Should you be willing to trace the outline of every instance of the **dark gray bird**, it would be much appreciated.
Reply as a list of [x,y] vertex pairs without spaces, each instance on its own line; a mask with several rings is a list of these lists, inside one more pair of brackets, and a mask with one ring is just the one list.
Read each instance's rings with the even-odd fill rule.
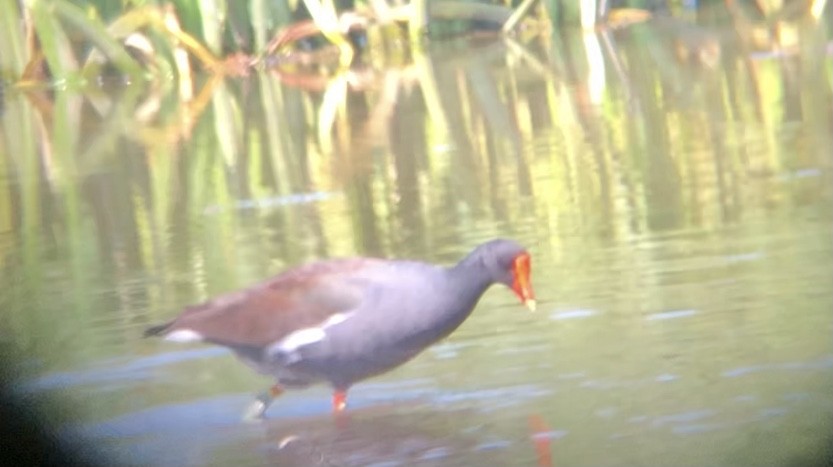
[[500,283],[509,287],[528,308],[536,309],[530,278],[530,254],[514,241],[497,239],[481,244],[454,266],[447,268],[420,262],[366,258],[338,259],[312,263],[288,270],[271,279],[246,289],[226,294],[187,309],[171,322],[149,328],[145,336],[162,336],[173,342],[208,342],[229,348],[243,361],[260,373],[273,376],[278,382],[262,394],[247,412],[246,418],[259,418],[275,398],[286,388],[301,388],[317,383],[328,383],[334,388],[333,410],[340,413],[346,406],[346,391],[356,382],[392,369],[406,362],[434,343],[449,335],[470,315],[481,296],[492,284]]

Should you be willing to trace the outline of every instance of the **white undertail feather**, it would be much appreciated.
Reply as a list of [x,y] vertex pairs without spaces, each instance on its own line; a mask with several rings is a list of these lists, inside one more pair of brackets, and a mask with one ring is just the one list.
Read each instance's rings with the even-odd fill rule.
[[165,335],[165,340],[182,343],[201,342],[205,338],[199,333],[190,329],[180,329],[169,333]]

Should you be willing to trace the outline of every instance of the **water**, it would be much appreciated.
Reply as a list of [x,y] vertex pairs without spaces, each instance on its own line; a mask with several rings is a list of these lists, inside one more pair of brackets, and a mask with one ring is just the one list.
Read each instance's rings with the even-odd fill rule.
[[[162,107],[155,119],[138,119],[139,98],[127,91],[104,96],[112,106],[91,107],[92,97],[80,91],[58,91],[48,105],[75,124],[40,127],[37,108],[23,94],[6,95],[0,206],[2,286],[0,321],[3,339],[13,346],[14,389],[41,408],[48,426],[112,462],[140,465],[679,465],[813,465],[828,456],[833,412],[833,292],[833,222],[831,65],[824,26],[797,28],[797,52],[785,56],[747,50],[716,24],[700,35],[671,30],[658,21],[606,36],[560,33],[523,43],[503,41],[442,43],[419,63],[382,71],[367,91],[349,91],[329,132],[320,129],[321,94],[282,85],[276,72],[223,82],[212,90],[210,105],[188,126],[177,108]],[[306,260],[336,256],[377,255],[451,263],[479,242],[497,236],[512,237],[531,249],[539,312],[529,314],[507,290],[490,289],[473,316],[451,337],[395,371],[352,388],[348,419],[332,420],[327,387],[289,393],[271,407],[263,424],[242,424],[238,418],[253,395],[269,385],[219,348],[141,339],[144,327],[171,318],[184,306],[251,283]]]

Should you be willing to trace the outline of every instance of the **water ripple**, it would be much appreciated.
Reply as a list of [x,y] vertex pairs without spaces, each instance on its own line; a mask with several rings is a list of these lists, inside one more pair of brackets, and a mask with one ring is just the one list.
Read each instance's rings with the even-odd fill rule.
[[651,314],[647,315],[645,319],[649,321],[663,320],[674,319],[693,316],[698,312],[692,309],[685,309],[683,310],[677,310],[661,312]]
[[668,424],[672,424],[695,421],[710,417],[717,414],[717,411],[710,409],[700,409],[702,410],[697,410],[682,412],[655,417],[651,422],[651,426],[658,427],[664,426]]
[[598,314],[597,310],[587,309],[575,309],[577,310],[555,311],[549,314],[549,319],[553,320],[557,320],[578,319],[590,317]]
[[232,206],[228,207],[217,205],[212,205],[205,208],[204,214],[209,215],[217,214],[229,209],[242,210],[256,209],[312,203],[327,200],[339,194],[331,192],[312,192],[310,193],[298,193],[282,196],[258,199],[247,199],[237,200]]
[[791,371],[814,370],[825,370],[833,368],[833,354],[824,358],[815,361],[801,362],[789,362],[777,364],[764,364],[739,367],[723,371],[721,374],[723,377],[730,378],[738,377],[754,373],[773,371]]

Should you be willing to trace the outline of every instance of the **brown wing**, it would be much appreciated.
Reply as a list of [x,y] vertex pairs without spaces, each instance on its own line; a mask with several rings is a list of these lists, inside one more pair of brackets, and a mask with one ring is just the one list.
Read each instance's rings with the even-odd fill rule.
[[172,322],[147,330],[148,335],[164,335],[174,331],[187,329],[200,334],[204,340],[227,346],[262,347],[280,340],[296,330],[320,325],[334,314],[348,312],[358,306],[363,297],[366,284],[361,280],[363,271],[379,261],[363,259],[349,259],[308,264],[281,274],[270,280],[247,289],[222,295],[204,303],[188,308]]

